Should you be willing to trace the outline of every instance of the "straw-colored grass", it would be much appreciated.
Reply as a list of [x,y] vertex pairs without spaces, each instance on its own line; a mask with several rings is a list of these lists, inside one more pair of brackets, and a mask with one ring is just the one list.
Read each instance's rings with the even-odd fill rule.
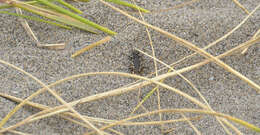
[[[0,122],[0,135],[9,132],[23,135],[28,134],[16,130],[17,127],[25,126],[30,123],[53,116],[57,116],[90,130],[83,134],[89,135],[93,134],[108,135],[111,133],[118,134],[124,134],[112,128],[119,125],[128,126],[159,125],[162,133],[168,133],[173,130],[165,130],[164,124],[182,122],[187,122],[197,135],[203,134],[203,131],[199,131],[197,127],[192,124],[202,119],[207,115],[215,117],[218,122],[227,134],[231,135],[233,131],[237,134],[243,134],[236,125],[244,126],[249,130],[260,133],[260,128],[241,119],[213,110],[208,101],[201,93],[197,87],[187,78],[182,74],[198,68],[208,63],[213,62],[227,71],[236,76],[253,88],[256,92],[256,94],[260,94],[260,86],[253,80],[251,80],[222,61],[221,59],[225,57],[239,52],[245,53],[247,49],[260,41],[260,28],[251,39],[217,56],[213,56],[205,50],[210,48],[226,38],[243,25],[259,8],[260,4],[250,12],[236,0],[233,0],[236,5],[244,11],[247,15],[238,25],[229,32],[220,38],[209,44],[205,48],[200,48],[196,45],[162,29],[146,22],[143,13],[156,13],[137,6],[134,0],[132,0],[132,4],[119,0],[98,0],[102,3],[119,13],[144,26],[148,37],[152,54],[148,54],[140,49],[135,49],[147,57],[153,60],[154,72],[155,76],[151,77],[151,75],[145,76],[120,72],[92,72],[73,75],[62,79],[48,85],[44,83],[38,78],[18,67],[6,61],[0,59],[0,63],[22,73],[38,83],[42,87],[25,99],[21,99],[17,97],[2,93],[0,93],[0,96],[11,100],[19,104],[7,114]],[[85,116],[74,109],[76,105],[116,96],[140,89],[144,87],[155,83],[155,86],[137,105],[129,115],[123,119],[119,120]],[[121,76],[121,77],[138,79],[137,82],[101,93],[84,97],[71,102],[67,102],[52,88],[68,81],[90,76],[108,76]],[[73,11],[69,11],[46,0],[39,0],[35,1],[52,8],[52,10],[44,9],[43,6],[38,6],[24,2],[13,0],[1,0],[1,2],[8,4],[4,6],[13,6],[17,8],[17,16],[29,19],[22,15],[21,9],[55,20],[69,19],[68,25],[80,28],[95,33],[89,26],[115,36],[116,32],[90,21],[74,13],[83,13],[69,4],[61,0],[56,1]],[[169,38],[180,43],[189,49],[196,52],[172,64],[168,64],[155,56],[154,44],[149,29],[155,30],[160,34],[164,35]],[[166,89],[187,99],[188,101],[197,105],[200,109],[190,108],[180,108],[162,109],[160,101],[160,88]],[[165,83],[164,80],[176,76],[180,76],[200,97],[196,98],[184,92]],[[41,111],[29,116],[21,121],[7,127],[4,126],[12,117],[19,110],[26,105],[28,105]],[[30,101],[44,92],[48,92],[59,101],[62,105],[52,107]],[[206,59],[196,64],[179,69],[175,69],[174,66],[186,60],[195,56],[197,53]],[[71,57],[75,57],[99,45],[106,44],[112,37],[108,36],[100,40],[93,43],[74,53]],[[141,105],[148,100],[155,91],[157,96],[157,110],[149,111]],[[142,20],[132,16],[128,13],[108,3],[109,2],[129,7],[137,10]],[[38,39],[34,34],[25,20],[21,20],[25,29],[35,42],[40,46]],[[180,114],[183,118],[166,120],[162,120],[162,116],[166,113],[175,114]],[[158,115],[160,119],[157,121],[150,119],[150,121],[134,122],[132,120],[151,116],[152,115]],[[179,8],[200,0],[192,0],[168,9],[162,10],[158,10],[158,12],[166,12],[175,8]],[[54,44],[44,45],[49,48],[60,48],[64,49],[65,45]],[[147,111],[141,114],[134,114],[141,107]],[[185,116],[186,113],[193,114],[199,114],[198,116],[190,117]],[[167,67],[168,72],[163,74],[158,73]],[[158,62],[166,67],[158,70]]]

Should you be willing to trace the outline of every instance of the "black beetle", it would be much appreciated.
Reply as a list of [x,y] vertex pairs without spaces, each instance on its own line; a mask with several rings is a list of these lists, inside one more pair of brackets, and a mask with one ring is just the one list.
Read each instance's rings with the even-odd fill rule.
[[132,62],[132,67],[131,65],[130,70],[133,72],[131,73],[137,74],[141,74],[143,67],[142,69],[141,59],[142,61],[141,55],[137,50],[133,50],[130,57],[129,57]]

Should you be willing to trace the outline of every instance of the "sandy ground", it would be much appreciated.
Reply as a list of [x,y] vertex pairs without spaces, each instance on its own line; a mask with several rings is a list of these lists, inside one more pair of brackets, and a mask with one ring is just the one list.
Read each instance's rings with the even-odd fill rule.
[[[145,28],[97,1],[93,0],[89,3],[75,3],[73,4],[84,12],[84,16],[119,33],[109,43],[93,49],[74,59],[70,57],[75,51],[90,43],[104,38],[106,34],[94,35],[76,29],[71,31],[58,28],[41,23],[29,22],[32,28],[41,42],[50,43],[67,42],[65,50],[57,51],[38,48],[27,35],[16,17],[0,14],[0,59],[15,65],[30,73],[45,83],[48,84],[69,76],[81,73],[103,71],[117,71],[130,73],[129,67],[131,62],[128,58],[134,47],[151,54],[151,49]],[[245,18],[246,14],[230,0],[202,0],[189,6],[169,11],[144,15],[147,22],[157,26],[191,42],[198,46],[203,47],[219,38],[231,30]],[[260,95],[246,83],[217,65],[212,63],[200,68],[183,74],[187,78],[191,80],[205,97],[214,110],[239,118],[260,127]],[[64,83],[53,88],[68,102],[73,101],[77,99],[118,88],[135,81],[134,79],[115,76],[98,76],[85,77]],[[111,119],[121,119],[127,117],[137,103],[138,90],[129,93],[83,104],[77,106],[76,110],[85,115]],[[0,92],[12,95],[21,98],[25,98],[35,92],[41,86],[25,75],[0,63]],[[86,129],[61,118],[57,117],[51,117],[17,128],[17,130],[36,135],[82,134]],[[224,62],[258,84],[260,84],[260,53],[258,44],[250,48],[247,54],[230,56],[223,59]],[[260,9],[242,27],[226,39],[208,50],[213,55],[218,55],[248,40],[260,27]],[[151,29],[154,47],[157,57],[166,63],[172,63],[194,52]],[[161,108],[199,108],[198,106],[170,91],[160,88]],[[215,118],[206,116],[201,120],[192,122],[204,135],[219,135],[226,134]],[[149,134],[160,135],[160,126],[119,126],[114,128],[127,135],[134,135]],[[150,10],[156,10],[169,8],[181,2],[172,0],[137,0],[138,4]],[[179,77],[166,78],[165,83],[181,90],[196,98],[200,98],[185,81]],[[166,124],[165,128],[176,128],[169,134],[186,135],[191,135],[195,133],[187,123],[181,122],[173,124]],[[8,121],[5,127],[12,125],[39,111],[30,107],[24,107]],[[0,118],[4,117],[17,104],[0,96]],[[32,101],[51,106],[60,104],[55,98],[48,93],[43,93]],[[143,57],[144,75],[155,70],[152,61],[147,57]],[[157,109],[157,102],[156,93],[143,106],[150,111]],[[175,67],[179,69],[201,61],[203,57],[197,56]],[[240,1],[250,12],[259,4],[259,0]],[[181,118],[180,114],[163,114],[163,120]],[[234,123],[244,134],[253,135],[257,134]],[[141,98],[150,90],[152,86],[141,88]],[[159,119],[158,115],[151,117],[154,121]],[[138,113],[146,112],[139,108]],[[137,120],[150,120],[150,117]],[[164,66],[158,64],[159,69]],[[187,113],[186,116],[194,116]]]

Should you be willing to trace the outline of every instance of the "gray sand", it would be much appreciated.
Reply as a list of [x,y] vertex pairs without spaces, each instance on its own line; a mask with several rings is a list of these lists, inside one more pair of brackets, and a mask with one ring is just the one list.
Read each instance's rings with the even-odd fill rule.
[[[8,15],[0,14],[0,59],[15,65],[30,73],[45,83],[49,84],[66,77],[76,74],[88,72],[109,71],[130,72],[129,68],[131,64],[128,58],[133,48],[137,48],[151,54],[151,50],[145,28],[97,1],[93,0],[89,3],[72,3],[83,11],[86,17],[119,33],[108,43],[93,49],[74,59],[70,58],[71,54],[88,44],[99,40],[106,36],[105,34],[95,35],[84,32],[77,29],[70,31],[39,23],[29,21],[30,25],[41,42],[50,43],[67,42],[65,50],[56,51],[38,48],[27,35],[17,19]],[[197,45],[202,48],[227,33],[237,25],[246,17],[245,13],[230,0],[202,0],[184,8],[159,13],[145,14],[146,21]],[[212,62],[200,68],[183,74],[187,78],[191,80],[205,97],[214,110],[239,118],[260,127],[260,95],[252,88],[237,77]],[[54,89],[68,102],[88,96],[118,88],[135,81],[134,79],[115,76],[99,76],[81,78],[58,85]],[[121,119],[127,117],[137,103],[138,90],[129,93],[79,105],[75,107],[80,113],[89,116],[111,119]],[[0,92],[12,95],[24,99],[42,87],[31,79],[19,72],[0,63]],[[55,116],[29,124],[16,129],[26,133],[42,135],[75,134],[82,134],[86,129],[61,118]],[[224,58],[223,61],[256,83],[260,85],[260,57],[259,44],[250,48],[246,55],[235,55]],[[157,58],[169,64],[174,62],[194,52],[151,29],[152,37]],[[226,39],[208,50],[213,55],[218,55],[248,40],[260,27],[260,9],[242,27]],[[161,87],[161,108],[200,108],[193,104],[186,99]],[[226,133],[214,117],[206,116],[201,120],[192,123],[204,134],[216,134],[221,135]],[[117,126],[116,129],[127,135],[155,134],[161,134],[159,126]],[[137,0],[138,4],[150,10],[155,10],[168,8],[180,3],[180,1],[164,0],[160,1],[154,0]],[[185,81],[179,77],[174,77],[166,79],[165,83],[181,90],[196,98],[200,98]],[[5,127],[12,125],[39,111],[30,107],[24,107],[9,120]],[[165,124],[166,128],[176,127],[170,134],[185,135],[192,135],[195,131],[186,123],[182,122],[174,124]],[[55,106],[60,104],[55,98],[48,93],[43,93],[32,101],[51,106]],[[0,98],[0,118],[4,117],[17,104],[4,98]],[[144,74],[155,71],[152,60],[143,56]],[[156,93],[143,106],[150,111],[157,109],[157,102]],[[259,4],[259,0],[240,1],[250,12]],[[199,55],[175,67],[179,69],[203,60]],[[182,118],[181,115],[163,114],[163,120]],[[234,123],[244,134],[256,135],[256,133]],[[153,86],[141,88],[142,98]],[[154,120],[159,120],[158,115],[150,117]],[[142,118],[137,121],[145,120],[149,122],[150,118]],[[139,108],[138,113],[142,113],[145,111]],[[187,113],[186,116],[195,116]],[[160,69],[163,65],[158,64]]]

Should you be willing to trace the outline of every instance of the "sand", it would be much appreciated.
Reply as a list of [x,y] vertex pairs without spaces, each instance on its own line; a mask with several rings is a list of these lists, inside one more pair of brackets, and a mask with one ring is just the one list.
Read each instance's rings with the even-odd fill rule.
[[[71,3],[85,12],[83,16],[89,19],[118,32],[110,42],[95,48],[75,58],[69,57],[76,51],[91,43],[104,38],[106,34],[95,35],[76,29],[70,31],[40,23],[29,21],[30,26],[42,43],[66,43],[66,49],[58,51],[38,48],[26,33],[17,18],[0,13],[0,59],[10,63],[30,73],[46,84],[52,83],[63,78],[80,73],[108,71],[125,72],[130,73],[131,62],[129,57],[133,49],[137,48],[147,53],[152,54],[145,28],[99,2],[93,0],[88,3]],[[202,0],[191,5],[165,12],[157,12],[144,15],[146,21],[195,44],[199,47],[203,47],[221,37],[239,24],[247,15],[230,0]],[[189,79],[201,92],[215,111],[230,115],[246,121],[260,127],[260,95],[251,87],[236,76],[226,71],[221,67],[212,62],[199,68],[182,74]],[[66,102],[115,89],[136,81],[135,79],[116,76],[97,75],[81,78],[63,83],[53,88]],[[77,111],[84,115],[109,119],[121,119],[126,118],[138,102],[138,90],[128,93],[82,104],[75,107]],[[21,73],[5,65],[0,64],[0,92],[21,98],[26,98],[41,87],[38,83]],[[19,127],[15,130],[37,135],[56,135],[83,134],[86,129],[61,118],[54,116]],[[260,56],[259,43],[249,48],[245,55],[237,54],[221,59],[227,64],[256,83],[260,85]],[[206,51],[215,56],[220,54],[250,39],[260,27],[260,10],[258,10],[244,25],[227,38]],[[168,64],[175,62],[193,52],[180,44],[150,29],[156,56],[157,58]],[[160,88],[161,108],[200,108],[186,99],[164,88]],[[215,118],[210,116],[204,116],[202,120],[192,121],[201,133],[207,135],[221,135],[226,133]],[[157,135],[161,134],[159,125],[153,126],[118,126],[113,128],[127,135]],[[137,4],[149,10],[156,10],[169,8],[183,1],[161,0],[138,0]],[[179,77],[172,77],[165,80],[166,84],[179,89],[202,101],[189,85]],[[184,135],[190,135],[195,134],[193,129],[185,122],[170,124],[164,124],[165,129],[176,128],[169,134]],[[30,107],[23,107],[3,127],[12,125],[39,111]],[[31,100],[45,105],[54,106],[61,105],[50,93],[45,93]],[[0,118],[2,119],[17,104],[0,96]],[[154,72],[154,64],[150,58],[142,56],[142,64],[144,68],[143,75]],[[157,110],[157,97],[154,93],[143,105],[149,111]],[[199,55],[182,63],[175,68],[179,69],[194,64],[205,59]],[[250,12],[259,4],[258,0],[240,1]],[[242,133],[250,135],[258,134],[241,126],[233,123]],[[180,114],[163,114],[163,120],[182,118]],[[145,96],[155,85],[151,85],[141,89],[141,97]],[[142,118],[137,120],[159,120],[158,114],[148,118]],[[137,113],[144,113],[144,109],[139,109]],[[158,68],[165,67],[158,63]],[[185,114],[187,117],[196,115]],[[133,10],[126,8],[121,8],[129,11]],[[133,15],[139,18],[138,14]]]

